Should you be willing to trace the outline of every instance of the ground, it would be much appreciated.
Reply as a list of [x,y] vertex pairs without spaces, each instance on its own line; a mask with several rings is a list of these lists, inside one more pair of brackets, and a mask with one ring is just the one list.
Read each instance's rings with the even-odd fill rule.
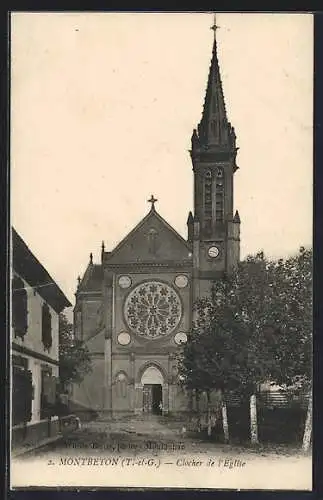
[[46,485],[95,486],[156,486],[206,488],[311,489],[311,456],[302,454],[298,448],[258,446],[254,448],[228,445],[212,442],[193,436],[189,436],[180,422],[171,421],[165,417],[151,417],[149,418],[126,418],[114,421],[99,421],[84,423],[79,430],[68,434],[58,441],[13,461],[12,476],[31,485],[44,481]]

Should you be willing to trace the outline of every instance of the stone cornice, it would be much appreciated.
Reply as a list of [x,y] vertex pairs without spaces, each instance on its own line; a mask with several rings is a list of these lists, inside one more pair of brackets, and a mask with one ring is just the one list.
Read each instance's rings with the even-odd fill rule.
[[50,357],[46,355],[33,350],[22,345],[18,344],[13,341],[12,344],[12,350],[14,350],[21,353],[51,364],[54,365],[58,366],[59,365],[59,361]]
[[101,290],[99,291],[80,291],[75,294],[77,298],[81,297],[82,296],[87,296],[100,297],[102,296],[102,292]]
[[105,266],[106,269],[120,269],[124,270],[125,269],[130,270],[129,273],[133,269],[137,271],[142,269],[144,270],[148,270],[151,268],[160,268],[172,270],[182,269],[185,268],[189,270],[193,267],[192,259],[188,260],[179,261],[151,262],[147,263],[139,262],[130,262],[126,263],[110,264],[106,263]]
[[[181,346],[172,347],[174,346],[166,346],[160,347],[156,350],[149,351],[141,347],[137,347],[131,346],[131,354],[135,355],[137,359],[138,358],[145,358],[148,356],[153,356],[157,359],[166,357],[164,356],[180,352]],[[129,356],[130,352],[129,354],[130,347],[129,350],[124,352],[116,351],[111,352],[114,359],[124,359],[125,356]]]

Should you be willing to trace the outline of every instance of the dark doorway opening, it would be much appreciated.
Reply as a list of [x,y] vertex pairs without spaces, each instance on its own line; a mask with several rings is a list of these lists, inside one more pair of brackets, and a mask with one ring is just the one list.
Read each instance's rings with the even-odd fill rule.
[[143,412],[158,415],[162,414],[162,384],[145,384],[143,390]]

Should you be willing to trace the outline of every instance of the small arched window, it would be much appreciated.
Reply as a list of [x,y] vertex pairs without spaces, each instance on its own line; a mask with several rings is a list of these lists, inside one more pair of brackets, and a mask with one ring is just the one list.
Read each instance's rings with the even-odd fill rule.
[[158,242],[157,243],[158,237],[158,232],[156,229],[152,228],[151,228],[148,233],[148,243],[149,247],[148,249],[149,253],[154,254],[156,255]]
[[224,184],[223,171],[220,167],[217,170],[216,192],[216,220],[219,222],[223,222],[224,218]]
[[28,303],[27,292],[24,283],[20,277],[14,277],[12,281],[12,324],[14,332],[15,337],[19,337],[23,339],[27,332],[28,328],[28,311],[27,307]]
[[121,372],[117,375],[116,380],[116,393],[118,397],[123,397],[124,399],[127,395],[127,385],[128,385],[127,381],[127,377],[125,373]]
[[210,219],[212,216],[212,175],[211,171],[207,171],[205,175],[205,180],[204,197],[205,215],[205,219]]

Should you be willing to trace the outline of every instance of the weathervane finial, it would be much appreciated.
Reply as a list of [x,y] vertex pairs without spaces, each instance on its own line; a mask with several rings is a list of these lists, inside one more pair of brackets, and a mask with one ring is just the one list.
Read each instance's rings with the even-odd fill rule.
[[151,210],[155,210],[155,204],[158,200],[153,196],[155,195],[151,195],[151,198],[148,200],[147,200],[150,204],[151,202]]

